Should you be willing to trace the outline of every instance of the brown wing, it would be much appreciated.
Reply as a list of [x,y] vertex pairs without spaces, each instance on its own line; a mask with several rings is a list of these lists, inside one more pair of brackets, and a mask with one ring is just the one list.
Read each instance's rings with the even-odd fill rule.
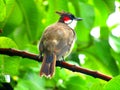
[[64,56],[70,51],[72,44],[73,43],[75,38],[75,34],[73,30],[65,24],[61,23],[57,23],[51,26],[46,29],[41,40],[40,45],[39,47],[41,52],[46,53],[54,53],[52,52],[56,53],[58,59],[62,57],[63,56]]

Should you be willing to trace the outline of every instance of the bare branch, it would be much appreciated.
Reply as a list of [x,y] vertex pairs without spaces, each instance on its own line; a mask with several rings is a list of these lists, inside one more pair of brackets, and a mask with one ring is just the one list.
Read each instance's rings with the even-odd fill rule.
[[[68,69],[75,72],[78,72],[92,76],[96,78],[98,78],[108,81],[113,78],[110,76],[108,76],[96,71],[90,70],[77,66],[70,64],[66,63],[68,62],[61,61],[57,61],[56,63],[56,67],[57,66]],[[33,54],[23,51],[13,49],[9,48],[0,48],[0,54],[12,56],[19,56],[24,58],[28,58],[39,62],[42,62],[42,56],[40,57],[37,55]]]

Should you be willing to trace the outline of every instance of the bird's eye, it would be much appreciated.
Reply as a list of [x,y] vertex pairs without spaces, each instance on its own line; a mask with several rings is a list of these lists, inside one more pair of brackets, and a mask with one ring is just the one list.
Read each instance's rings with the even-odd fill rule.
[[75,18],[74,15],[70,15],[70,18],[73,19]]

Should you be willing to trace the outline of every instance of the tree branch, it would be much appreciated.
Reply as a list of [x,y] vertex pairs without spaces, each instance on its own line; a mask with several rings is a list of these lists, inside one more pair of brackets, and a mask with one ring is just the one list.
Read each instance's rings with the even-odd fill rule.
[[[113,78],[110,76],[108,76],[96,71],[90,70],[77,66],[70,64],[66,63],[68,62],[61,61],[57,61],[56,63],[56,67],[57,66],[68,69],[75,72],[79,72],[85,74],[93,76],[93,77],[102,79],[108,81]],[[2,54],[12,56],[19,56],[24,58],[28,58],[39,62],[42,62],[42,56],[40,57],[37,55],[33,54],[23,51],[13,49],[9,48],[0,48],[0,54]]]

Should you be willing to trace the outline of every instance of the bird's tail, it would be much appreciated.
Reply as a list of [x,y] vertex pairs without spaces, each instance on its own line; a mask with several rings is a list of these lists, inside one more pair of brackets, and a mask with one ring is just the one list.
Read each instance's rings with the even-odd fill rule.
[[52,77],[54,73],[55,69],[56,61],[56,55],[54,54],[49,54],[51,55],[45,54],[44,55],[42,63],[42,66],[40,72],[40,76],[44,76],[43,75],[47,77]]

